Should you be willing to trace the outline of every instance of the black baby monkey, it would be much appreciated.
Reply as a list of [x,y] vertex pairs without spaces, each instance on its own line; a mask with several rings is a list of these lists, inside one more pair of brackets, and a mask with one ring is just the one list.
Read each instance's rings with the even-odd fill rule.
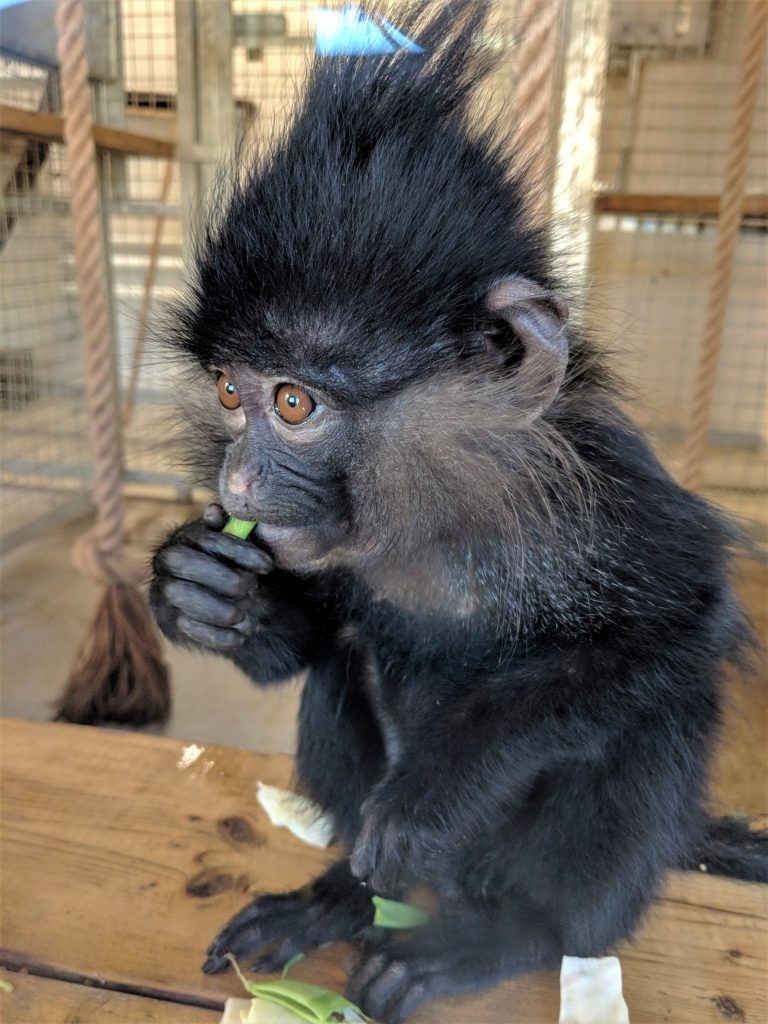
[[[201,519],[178,528],[157,551],[151,599],[160,627],[173,642],[220,652],[262,686],[307,672],[301,703],[297,769],[303,790],[330,813],[351,854],[300,892],[259,897],[229,923],[209,947],[206,972],[225,969],[227,953],[252,957],[255,970],[275,971],[300,950],[364,934],[372,920],[371,892],[397,897],[421,882],[440,899],[435,918],[403,941],[367,946],[349,982],[350,995],[372,1018],[400,1022],[424,1000],[488,985],[519,972],[555,966],[563,955],[597,956],[630,933],[665,871],[709,858],[710,868],[756,878],[766,875],[761,842],[745,846],[708,822],[702,807],[724,663],[741,653],[747,633],[728,581],[733,532],[708,505],[674,484],[617,406],[615,386],[592,345],[572,323],[552,268],[544,233],[528,217],[529,188],[497,126],[477,123],[472,102],[491,65],[477,43],[489,15],[487,2],[414,0],[396,21],[423,52],[315,60],[291,126],[236,184],[199,248],[189,295],[177,314],[173,342],[207,382],[208,404],[198,411],[193,460],[220,497]],[[220,533],[227,513],[260,524],[248,542]]]

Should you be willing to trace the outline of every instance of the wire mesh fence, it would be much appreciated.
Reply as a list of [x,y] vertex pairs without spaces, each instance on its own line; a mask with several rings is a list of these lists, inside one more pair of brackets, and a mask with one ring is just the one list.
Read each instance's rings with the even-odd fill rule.
[[[64,146],[39,139],[4,135],[0,139],[0,294],[0,429],[2,461],[2,488],[0,492],[0,538],[5,544],[25,535],[36,519],[52,520],[84,505],[90,467],[85,418],[79,327],[74,290],[73,257]],[[0,58],[0,101],[26,111],[50,111],[57,108],[57,85],[54,73],[18,60]]]
[[[558,7],[556,61],[547,71],[551,113],[548,159],[565,262],[583,276],[592,323],[636,391],[631,413],[651,434],[674,472],[682,445],[713,257],[717,202],[724,172],[745,21],[746,0],[547,0]],[[190,190],[190,166],[215,167],[215,158],[226,155],[238,126],[256,147],[286,118],[315,42],[318,5],[307,0],[232,0],[215,24],[219,42],[192,36],[194,0],[122,0],[114,9],[115,76],[94,79],[94,108],[98,121],[177,146],[180,159],[102,150],[102,183],[124,427],[125,476],[129,492],[176,497],[188,487],[166,444],[173,413],[167,366],[151,343],[154,323],[165,302],[179,295],[190,207],[200,205],[205,192]],[[87,488],[89,468],[68,213],[65,154],[62,144],[0,131],[2,166],[0,280],[3,290],[0,346],[3,446],[2,538],[14,537],[33,509],[45,515],[63,509]],[[748,190],[754,202],[742,225],[704,469],[704,490],[752,518],[766,519],[766,405],[766,237],[766,99],[764,82],[751,150]],[[487,95],[488,106],[505,116],[521,116],[514,99],[520,87],[519,44],[536,6],[531,0],[499,0],[485,44],[502,52]],[[17,56],[0,62],[0,103],[33,112],[58,110],[55,71]],[[215,125],[222,82],[230,91],[231,122],[191,139],[190,123]],[[196,50],[197,65],[191,71],[190,37]],[[221,38],[231,58],[223,68]]]
[[[126,491],[170,497],[188,489],[166,444],[174,412],[166,368],[151,343],[153,325],[164,305],[179,294],[182,268],[182,237],[179,169],[175,158],[106,154],[104,175],[115,320],[115,340],[122,409]],[[120,0],[120,26],[125,125],[130,130],[170,142],[175,141],[177,108],[175,0]]]
[[[634,389],[633,415],[649,431],[672,472],[679,471],[713,266],[717,207],[725,173],[746,24],[746,1],[641,4],[634,0],[612,0],[612,58],[607,78],[598,175],[599,186],[612,195],[614,212],[596,217],[593,238],[594,319],[616,352],[618,365]],[[750,146],[747,180],[748,214],[742,221],[711,414],[709,440],[702,469],[702,489],[715,500],[754,520],[768,520],[766,454],[768,438],[768,303],[768,225],[766,203],[768,155],[768,99],[764,72]]]

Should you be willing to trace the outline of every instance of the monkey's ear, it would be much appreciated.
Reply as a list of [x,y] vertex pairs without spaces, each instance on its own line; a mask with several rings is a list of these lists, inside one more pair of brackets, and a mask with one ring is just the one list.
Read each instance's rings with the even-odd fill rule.
[[495,316],[503,319],[523,344],[524,354],[516,375],[520,399],[524,404],[524,423],[533,422],[552,404],[564,380],[568,359],[568,344],[565,328],[569,313],[567,304],[558,296],[523,276],[510,276],[496,283],[484,298],[487,310]]

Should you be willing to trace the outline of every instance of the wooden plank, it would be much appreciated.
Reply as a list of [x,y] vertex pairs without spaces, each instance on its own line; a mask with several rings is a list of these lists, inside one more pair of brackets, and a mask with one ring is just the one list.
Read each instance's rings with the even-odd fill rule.
[[63,117],[47,112],[27,110],[6,104],[0,104],[0,129],[14,134],[18,134],[28,137],[34,137],[59,142],[63,141]]
[[[595,197],[595,211],[599,213],[614,213],[618,214],[700,216],[714,217],[718,215],[720,196],[714,195],[660,194],[622,193],[602,193]],[[758,195],[754,194],[745,196],[743,208],[743,216],[756,217],[768,217],[768,195]]]
[[95,125],[93,130],[94,138],[97,148],[129,155],[171,158],[175,155],[175,146],[172,142],[156,137],[100,125]]
[[222,1019],[220,1011],[181,1004],[29,975],[2,971],[0,976],[15,987],[11,993],[0,992],[0,1008],[4,1024],[50,1024],[63,1021],[68,1024],[109,1021],[137,1024],[216,1024]]
[[[175,152],[174,143],[152,136],[101,125],[94,125],[93,133],[96,145],[99,149],[122,153],[128,155],[171,158]],[[29,137],[40,138],[55,142],[64,142],[64,119],[56,115],[43,112],[26,110],[5,104],[0,104],[0,130]]]
[[724,1020],[762,1024],[768,1019],[767,991],[768,957],[766,922],[768,918],[767,887],[688,873],[670,876],[662,899],[658,901],[633,943],[624,945],[618,950],[625,977],[624,991],[633,1024],[723,1024]]
[[[49,972],[59,970],[170,995],[208,999],[240,994],[238,982],[229,974],[206,978],[198,972],[204,947],[223,922],[254,892],[296,887],[318,872],[338,851],[316,851],[282,830],[272,828],[253,797],[256,780],[282,786],[289,784],[292,762],[288,757],[80,727],[4,720],[2,729],[4,795],[2,817],[4,916],[0,962]],[[632,1024],[722,1024],[730,1007],[738,1007],[745,1021],[760,1024],[765,1018],[767,888],[696,875],[674,875],[634,943],[620,950]],[[549,1024],[558,1019],[558,976],[551,972],[508,982],[489,992],[432,1004],[411,1018],[417,1024]],[[314,953],[296,967],[296,977],[342,988],[348,946]]]

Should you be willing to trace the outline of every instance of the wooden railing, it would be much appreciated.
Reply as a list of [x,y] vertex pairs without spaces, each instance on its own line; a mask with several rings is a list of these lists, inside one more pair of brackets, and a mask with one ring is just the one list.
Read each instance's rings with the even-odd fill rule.
[[[93,135],[96,146],[100,149],[129,155],[168,158],[174,156],[175,148],[172,142],[152,136],[101,125],[93,125]],[[45,112],[32,111],[0,103],[0,131],[56,142],[64,142],[64,119],[57,115]]]

